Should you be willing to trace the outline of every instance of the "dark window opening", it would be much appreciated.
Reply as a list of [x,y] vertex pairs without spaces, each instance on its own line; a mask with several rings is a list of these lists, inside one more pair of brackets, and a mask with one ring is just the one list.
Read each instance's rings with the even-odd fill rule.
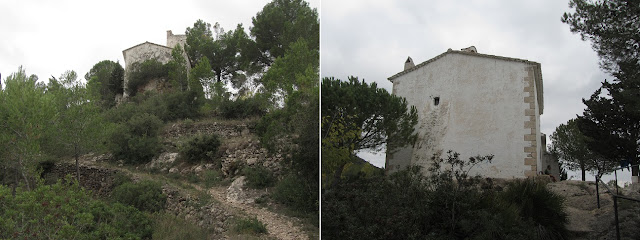
[[440,99],[439,97],[435,97],[434,100],[434,104],[435,106],[439,105]]

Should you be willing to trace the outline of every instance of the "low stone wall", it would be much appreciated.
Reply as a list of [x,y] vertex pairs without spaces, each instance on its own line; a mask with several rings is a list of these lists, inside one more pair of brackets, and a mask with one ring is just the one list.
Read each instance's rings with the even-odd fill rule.
[[[80,185],[86,189],[90,190],[95,194],[102,197],[108,196],[114,188],[113,184],[115,177],[118,172],[117,170],[86,166],[79,166],[80,174]],[[71,175],[74,180],[76,177],[76,168],[75,164],[69,163],[56,163],[51,170],[44,175],[46,179],[54,180],[55,179],[62,179],[67,175]]]
[[167,140],[173,140],[182,136],[190,136],[198,134],[215,134],[223,138],[228,138],[242,136],[248,136],[254,130],[254,126],[246,124],[240,124],[234,125],[230,124],[226,124],[215,122],[195,122],[188,124],[183,122],[181,123],[176,123],[169,126],[164,130],[163,137]]
[[165,184],[163,187],[163,193],[167,196],[166,211],[176,216],[181,217],[197,226],[211,230],[218,236],[223,236],[226,228],[227,220],[231,219],[233,215],[223,208],[214,199],[199,199],[205,196],[197,196],[184,193],[173,187]]

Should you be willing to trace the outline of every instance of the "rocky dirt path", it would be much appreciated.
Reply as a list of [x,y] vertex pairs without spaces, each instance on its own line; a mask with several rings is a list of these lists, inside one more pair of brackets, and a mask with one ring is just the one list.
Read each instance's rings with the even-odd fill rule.
[[258,207],[253,204],[234,203],[227,200],[225,187],[215,187],[208,190],[208,192],[216,199],[217,199],[226,205],[242,211],[251,216],[256,216],[257,219],[266,225],[269,235],[278,239],[286,240],[309,239],[306,233],[300,229],[300,220],[279,214],[274,213],[266,209]]
[[[238,203],[232,202],[227,200],[227,187],[221,186],[206,189],[202,186],[181,180],[182,184],[191,186],[199,191],[207,193],[217,200],[221,205],[220,207],[228,212],[241,212],[250,217],[254,216],[260,221],[265,224],[268,231],[266,238],[271,239],[293,240],[304,239],[309,239],[309,237],[301,228],[301,224],[299,219],[275,213],[260,207],[255,204]],[[92,161],[82,161],[81,165],[87,166],[108,168],[131,174],[134,179],[146,179],[151,178],[157,180],[162,179],[163,175],[156,175],[145,173],[140,173],[136,171],[132,171],[126,168],[112,165],[105,166]]]

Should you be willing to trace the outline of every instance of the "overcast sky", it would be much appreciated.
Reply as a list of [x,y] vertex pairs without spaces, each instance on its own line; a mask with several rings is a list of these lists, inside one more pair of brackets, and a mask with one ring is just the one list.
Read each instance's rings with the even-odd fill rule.
[[[549,136],[557,126],[582,113],[584,106],[580,99],[587,98],[600,86],[600,82],[609,77],[598,66],[599,59],[589,43],[581,40],[579,35],[571,33],[568,26],[560,21],[562,14],[570,10],[566,0],[513,1],[507,0],[459,1],[433,1],[411,0],[402,1],[334,0],[322,0],[321,31],[321,77],[335,77],[345,81],[349,75],[357,76],[369,82],[374,82],[391,92],[391,84],[387,78],[403,70],[404,62],[409,55],[417,65],[444,52],[449,48],[457,50],[475,45],[479,53],[524,59],[541,63],[544,89],[544,113],[541,117],[541,131]],[[360,154],[364,158],[378,166],[384,166],[384,155]]]
[[[251,20],[271,0],[236,0],[232,1],[220,0],[213,1],[201,0],[161,1],[126,1],[122,0],[104,1],[63,0],[59,1],[35,0],[2,0],[0,4],[0,69],[3,79],[22,65],[29,74],[36,74],[42,80],[48,80],[51,75],[58,77],[67,70],[75,70],[82,79],[93,65],[103,60],[119,61],[124,67],[122,51],[145,41],[166,45],[166,31],[171,29],[174,34],[184,34],[187,27],[191,27],[199,19],[212,24],[218,22],[226,31],[235,29],[237,24],[242,23],[247,33],[252,25]],[[319,0],[307,0],[312,8],[318,9],[320,5]]]

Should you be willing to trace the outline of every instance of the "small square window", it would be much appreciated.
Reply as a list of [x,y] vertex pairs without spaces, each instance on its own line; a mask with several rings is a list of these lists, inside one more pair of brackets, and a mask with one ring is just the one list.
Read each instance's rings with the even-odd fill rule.
[[438,97],[434,97],[434,104],[435,106],[439,105],[440,101],[440,98]]

